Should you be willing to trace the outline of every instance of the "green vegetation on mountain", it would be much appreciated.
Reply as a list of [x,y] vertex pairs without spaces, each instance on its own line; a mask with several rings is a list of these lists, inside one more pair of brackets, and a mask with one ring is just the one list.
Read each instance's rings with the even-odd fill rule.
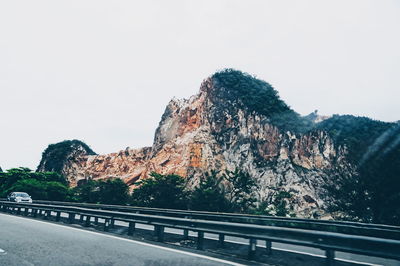
[[89,155],[97,155],[88,145],[81,141],[77,140],[66,140],[55,144],[50,144],[45,150],[42,155],[42,159],[38,167],[41,170],[54,172],[61,173],[64,164],[67,160],[69,155],[81,149],[84,149],[80,152],[84,152]]
[[353,163],[358,163],[361,158],[378,137],[379,137],[386,131],[393,127],[395,123],[389,123],[375,120],[365,117],[358,117],[350,115],[335,115],[315,125],[315,129],[327,131],[333,139],[337,145],[345,145],[348,149],[349,155],[348,159]]
[[251,111],[253,111],[266,116],[270,119],[272,124],[283,130],[287,130],[295,132],[304,132],[309,129],[312,125],[311,121],[302,117],[294,111],[279,97],[278,93],[270,84],[251,75],[234,69],[226,69],[216,73],[212,77],[215,82],[217,96],[225,101],[229,101],[234,102],[238,100],[242,103],[244,107]]

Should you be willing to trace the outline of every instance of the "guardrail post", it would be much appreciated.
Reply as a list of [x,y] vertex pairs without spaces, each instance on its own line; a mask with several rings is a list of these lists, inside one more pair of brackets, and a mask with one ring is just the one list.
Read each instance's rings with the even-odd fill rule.
[[110,220],[109,218],[105,218],[104,221],[104,225],[103,229],[104,231],[108,231]]
[[159,225],[155,225],[154,228],[154,229],[157,239],[158,242],[163,242],[164,238],[164,226]]
[[44,215],[43,219],[47,220],[51,215],[51,211],[50,210],[46,210],[44,213]]
[[218,243],[219,247],[223,247],[224,246],[224,242],[225,236],[224,234],[219,234],[219,238]]
[[61,217],[61,212],[59,211],[57,211],[56,217],[56,221],[59,222]]
[[17,207],[17,215],[20,215],[21,209],[21,207]]
[[110,224],[111,228],[114,228],[115,223],[115,219],[112,217],[110,221]]
[[33,217],[36,218],[38,213],[38,209],[32,209],[33,213]]
[[86,218],[84,226],[87,227],[91,226],[90,225],[91,216],[87,215]]
[[271,255],[272,253],[272,242],[268,240],[266,240],[266,253],[267,255]]
[[250,239],[249,240],[249,244],[248,255],[248,259],[250,260],[254,259],[256,252],[256,248],[257,240],[252,238]]
[[75,213],[69,213],[68,219],[68,223],[71,224],[74,222],[75,218]]
[[25,207],[24,211],[24,215],[27,216],[28,216],[28,214],[29,208]]
[[131,236],[132,236],[135,229],[135,222],[129,222],[128,235]]
[[94,222],[95,225],[98,225],[98,217],[95,217]]
[[188,240],[189,238],[189,230],[188,229],[184,229],[183,236],[184,236],[184,240]]
[[204,248],[204,232],[199,231],[198,233],[197,240],[197,249],[199,250],[203,250]]
[[84,215],[80,214],[79,222],[82,223],[83,221]]
[[334,264],[335,256],[335,251],[331,249],[327,249],[326,251],[325,249],[326,261],[326,265],[331,266]]

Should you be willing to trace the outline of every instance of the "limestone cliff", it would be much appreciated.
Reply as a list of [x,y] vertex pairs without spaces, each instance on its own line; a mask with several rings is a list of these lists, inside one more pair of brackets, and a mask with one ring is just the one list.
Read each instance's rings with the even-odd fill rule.
[[[214,75],[203,82],[198,94],[188,99],[172,99],[167,106],[156,131],[153,146],[137,149],[128,149],[105,155],[96,155],[83,149],[69,153],[58,170],[68,178],[73,186],[81,180],[90,178],[97,179],[116,177],[122,178],[127,184],[132,185],[142,178],[146,178],[150,172],[155,171],[162,174],[174,173],[188,178],[188,186],[196,185],[200,176],[206,171],[213,169],[221,170],[238,168],[249,173],[257,182],[259,186],[253,195],[259,202],[270,201],[280,191],[292,192],[293,196],[289,201],[297,215],[309,217],[316,212],[323,212],[325,201],[329,199],[322,186],[334,182],[336,178],[351,175],[355,168],[346,160],[347,146],[335,143],[328,133],[323,130],[310,130],[313,120],[301,117],[280,100],[275,90],[268,84],[245,74],[227,71],[224,75]],[[50,155],[45,152],[38,171],[52,170],[45,166],[52,160]]]

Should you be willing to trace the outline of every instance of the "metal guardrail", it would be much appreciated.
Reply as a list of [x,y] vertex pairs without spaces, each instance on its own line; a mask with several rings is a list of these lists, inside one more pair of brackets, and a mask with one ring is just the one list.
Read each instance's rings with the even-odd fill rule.
[[99,223],[99,218],[103,220],[104,230],[108,230],[108,228],[114,224],[114,221],[123,221],[129,223],[128,235],[132,235],[134,231],[136,223],[153,225],[156,236],[158,241],[164,241],[164,228],[175,228],[184,230],[184,237],[187,238],[189,230],[197,232],[197,249],[204,249],[204,233],[208,233],[219,234],[219,240],[222,245],[225,235],[234,236],[249,239],[249,247],[248,256],[250,259],[254,258],[256,249],[256,240],[266,240],[266,252],[271,254],[271,242],[277,242],[318,248],[326,250],[327,264],[332,264],[334,260],[334,252],[339,251],[400,260],[400,241],[398,240],[356,235],[351,235],[340,233],[271,226],[230,222],[226,222],[164,216],[132,213],[67,206],[39,204],[31,204],[0,201],[0,211],[13,212],[17,214],[36,216],[44,213],[44,218],[49,219],[55,212],[55,220],[60,221],[61,213],[68,213],[68,223],[76,223],[76,215],[79,215],[80,220],[86,226],[90,226],[94,218],[94,223]]
[[374,237],[400,240],[400,227],[387,225],[358,223],[359,222],[335,221],[310,219],[278,217],[261,215],[255,215],[228,213],[224,213],[167,209],[166,209],[126,206],[83,203],[48,201],[36,200],[35,203],[68,206],[74,206],[78,207],[127,212],[153,215],[206,220],[241,223],[263,225],[302,229],[341,233],[355,235],[369,236]]

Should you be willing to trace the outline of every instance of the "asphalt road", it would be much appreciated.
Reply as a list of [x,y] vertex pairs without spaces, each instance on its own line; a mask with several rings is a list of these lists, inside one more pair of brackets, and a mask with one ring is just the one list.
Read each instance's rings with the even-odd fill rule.
[[[96,232],[88,231],[66,226],[15,216],[0,214],[0,265],[238,265],[237,263],[184,251],[145,243]],[[351,262],[357,265],[377,265],[400,266],[400,262],[388,259],[368,257],[360,255],[337,252],[336,255],[340,261]],[[306,254],[311,256],[324,258],[324,252],[318,249],[277,243],[273,243],[273,249],[288,251],[292,253]],[[229,242],[247,244],[249,240],[227,236],[225,240]],[[166,228],[166,232],[182,235],[182,230]],[[154,226],[137,224],[137,228],[152,230]],[[204,234],[207,239],[218,239],[218,235]],[[117,221],[115,225],[127,226],[126,223]],[[259,247],[265,247],[264,241],[258,241]],[[190,235],[196,236],[193,231]]]
[[66,226],[30,219],[8,215],[0,214],[0,265],[92,265],[175,265],[241,265],[236,263],[193,253],[140,242],[100,233],[82,230]]

